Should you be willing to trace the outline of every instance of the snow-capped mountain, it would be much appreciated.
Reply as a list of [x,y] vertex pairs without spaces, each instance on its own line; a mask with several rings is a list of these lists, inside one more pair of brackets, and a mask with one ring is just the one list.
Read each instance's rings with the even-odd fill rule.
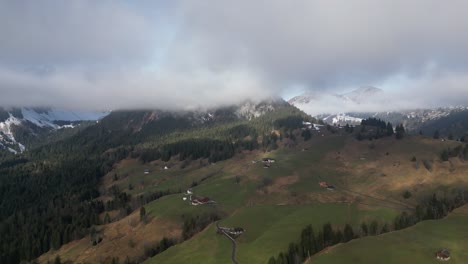
[[371,86],[364,86],[357,89],[347,93],[341,94],[336,94],[337,97],[340,98],[345,101],[349,101],[358,104],[362,104],[367,103],[371,100],[375,100],[378,97],[383,97],[384,95],[384,91],[378,88]]
[[346,104],[351,104],[360,105],[372,102],[378,99],[383,99],[385,95],[384,91],[378,88],[371,86],[364,86],[350,92],[340,94],[332,93],[328,93],[308,92],[298,96],[292,97],[288,102],[293,105],[299,108],[306,106],[308,104],[319,104],[324,101],[328,102],[335,101],[331,103]]
[[46,108],[24,108],[4,109],[0,108],[0,150],[7,150],[13,153],[23,152],[26,149],[25,142],[19,142],[17,134],[21,134],[21,137],[30,136],[33,138],[41,134],[59,129],[72,128],[83,121],[95,121],[101,119],[110,113],[106,112],[96,112],[74,111],[70,111]]
[[321,119],[326,123],[331,124],[346,125],[344,124],[356,125],[360,124],[361,120],[370,117],[378,118],[395,124],[402,124],[409,130],[417,131],[423,124],[449,117],[454,114],[468,111],[468,107],[458,106],[460,107],[443,107],[431,109],[422,109],[381,112],[356,112],[332,114],[324,114],[318,115],[316,116]]
[[[407,105],[403,105],[397,100],[390,100],[390,97],[382,90],[378,88],[370,86],[365,86],[350,92],[341,94],[313,93],[309,92],[291,99],[289,103],[309,114],[323,120],[326,123],[343,125],[347,124],[354,125],[360,124],[362,119],[373,117],[395,124],[403,124],[407,130],[416,132],[423,128],[429,131],[433,130],[428,126],[439,120],[452,119],[456,116],[463,116],[459,113],[468,113],[468,107],[463,106],[453,107],[447,107],[410,109]],[[379,109],[389,109],[388,111],[378,110]]]
[[57,129],[73,126],[73,122],[86,121],[95,121],[100,119],[106,116],[109,112],[91,112],[73,111],[69,111],[54,109],[48,109],[26,108],[21,108],[21,112],[22,120],[30,122],[39,127],[47,127]]

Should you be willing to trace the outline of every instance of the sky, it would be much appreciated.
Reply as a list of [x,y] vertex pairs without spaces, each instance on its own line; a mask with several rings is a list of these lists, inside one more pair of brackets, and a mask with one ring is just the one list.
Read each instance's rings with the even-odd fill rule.
[[38,1],[16,0],[0,0],[0,106],[48,106],[86,110],[131,109],[157,108],[170,110],[208,108],[238,103],[248,99],[256,101],[279,96],[287,99],[303,92],[327,94],[349,91],[364,85],[370,85],[381,88],[392,95],[390,105],[410,107],[426,107],[468,104],[468,5],[468,1],[404,0],[381,1],[369,0],[304,0],[288,1],[276,0],[132,1],[50,0]]

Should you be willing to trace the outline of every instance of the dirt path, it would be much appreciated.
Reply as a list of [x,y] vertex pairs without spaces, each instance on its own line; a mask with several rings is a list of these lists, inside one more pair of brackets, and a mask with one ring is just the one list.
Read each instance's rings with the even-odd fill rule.
[[235,240],[231,237],[223,230],[219,227],[219,222],[216,222],[216,226],[218,230],[218,231],[222,232],[224,236],[231,240],[232,244],[232,252],[231,259],[234,264],[238,264],[238,263],[235,258],[236,248],[237,246]]

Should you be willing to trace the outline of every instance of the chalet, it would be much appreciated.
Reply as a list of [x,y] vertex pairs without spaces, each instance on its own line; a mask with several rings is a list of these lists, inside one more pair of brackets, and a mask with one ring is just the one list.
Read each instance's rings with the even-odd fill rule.
[[303,129],[311,129],[313,125],[312,124],[311,122],[307,122],[303,121],[302,123],[303,125]]
[[144,174],[149,174],[150,172],[150,170],[149,169],[145,169],[144,172]]
[[326,188],[328,190],[335,190],[336,188],[335,186],[327,183],[328,182],[323,181],[321,182],[319,182],[320,187]]
[[275,163],[275,159],[269,158],[263,158],[262,161],[264,163]]
[[439,251],[435,254],[435,255],[438,260],[446,261],[450,260],[450,253],[447,249],[443,249]]
[[207,197],[195,196],[191,197],[191,204],[195,206],[199,205],[208,204],[213,204],[216,202]]
[[239,236],[245,232],[245,229],[244,229],[240,227],[219,227],[219,231],[223,231],[224,232],[230,236],[233,237],[235,237]]
[[321,129],[324,125],[317,124],[313,124],[313,126],[316,131],[320,131],[320,127]]

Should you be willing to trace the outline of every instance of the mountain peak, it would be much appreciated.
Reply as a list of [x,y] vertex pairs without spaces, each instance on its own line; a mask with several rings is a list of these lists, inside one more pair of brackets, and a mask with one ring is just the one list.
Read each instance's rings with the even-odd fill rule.
[[350,92],[339,95],[338,96],[346,100],[352,101],[358,104],[368,101],[370,98],[381,95],[385,92],[383,90],[372,86],[361,86],[361,87]]

